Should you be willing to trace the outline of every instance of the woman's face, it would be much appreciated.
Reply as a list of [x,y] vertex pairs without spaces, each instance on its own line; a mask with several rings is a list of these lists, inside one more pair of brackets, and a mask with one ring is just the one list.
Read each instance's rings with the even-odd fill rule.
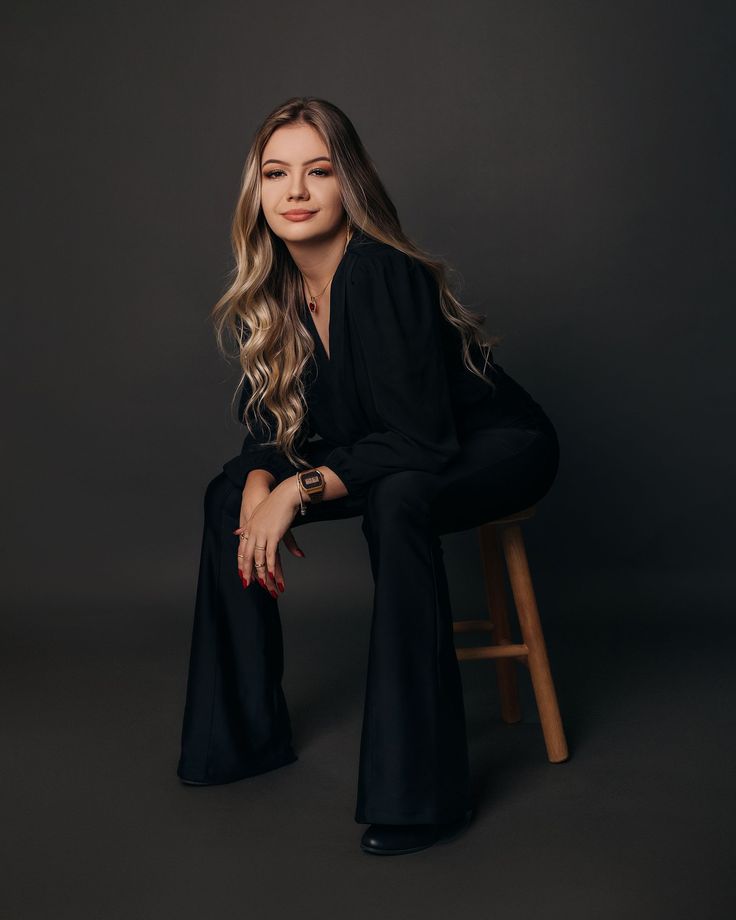
[[[345,214],[336,177],[329,158],[327,146],[314,128],[308,125],[290,125],[278,128],[270,137],[263,151],[261,161],[261,205],[266,221],[274,233],[286,242],[310,242],[334,237],[344,226]],[[310,213],[293,220],[286,214],[290,211],[305,211]]]

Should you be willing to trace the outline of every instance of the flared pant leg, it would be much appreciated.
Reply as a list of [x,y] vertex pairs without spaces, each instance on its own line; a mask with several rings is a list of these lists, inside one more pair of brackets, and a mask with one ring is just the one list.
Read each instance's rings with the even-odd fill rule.
[[295,761],[288,710],[281,685],[283,674],[283,638],[277,602],[260,586],[244,591],[237,569],[238,537],[232,533],[238,526],[242,492],[221,472],[208,484],[204,501],[204,522],[179,764],[176,772],[184,780],[207,783],[225,783],[270,770]]
[[[244,591],[237,569],[238,537],[232,533],[238,528],[243,486],[248,470],[241,456],[225,464],[222,471],[208,484],[204,496],[204,520],[187,685],[181,737],[181,751],[176,774],[183,780],[208,784],[225,783],[251,776],[294,762],[298,757],[292,746],[292,730],[282,684],[284,665],[283,636],[278,601],[256,583]],[[292,526],[321,519],[352,517],[362,513],[363,500],[347,497],[311,507],[307,519],[297,515]],[[305,452],[313,464],[318,466],[330,448],[321,442],[309,442]]]
[[362,526],[368,544],[375,586],[355,819],[359,823],[434,824],[453,820],[471,806],[463,690],[453,642],[452,619],[440,539],[431,526],[431,501],[438,477],[418,471],[404,471],[383,476],[371,488]]
[[532,429],[487,429],[471,433],[462,443],[462,451],[440,475],[408,470],[387,475],[374,482],[368,494],[362,525],[369,549],[375,586],[355,817],[358,823],[441,823],[455,820],[472,807],[463,690],[454,641],[451,607],[440,534],[464,530],[524,508],[544,497],[556,475],[560,453],[555,430],[545,417]]

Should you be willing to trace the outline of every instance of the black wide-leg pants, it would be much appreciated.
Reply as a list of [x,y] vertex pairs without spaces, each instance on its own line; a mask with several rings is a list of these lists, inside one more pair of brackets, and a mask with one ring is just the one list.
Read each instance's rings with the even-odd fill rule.
[[[487,428],[468,433],[461,442],[462,450],[440,474],[409,470],[391,473],[374,481],[364,497],[347,496],[308,507],[307,516],[296,515],[292,528],[316,521],[361,515],[375,584],[361,740],[355,820],[359,823],[441,823],[455,820],[471,807],[468,753],[462,683],[454,645],[451,608],[440,535],[465,530],[519,510],[541,499],[551,487],[560,462],[556,431],[545,415],[524,428]],[[238,537],[231,532],[238,527],[242,492],[222,471],[207,485],[204,503],[204,526],[178,775],[186,781],[224,784],[295,762],[289,715],[281,684],[283,675],[283,640],[277,600],[256,583],[244,591],[237,569]],[[309,459],[317,467],[333,445],[308,441]]]

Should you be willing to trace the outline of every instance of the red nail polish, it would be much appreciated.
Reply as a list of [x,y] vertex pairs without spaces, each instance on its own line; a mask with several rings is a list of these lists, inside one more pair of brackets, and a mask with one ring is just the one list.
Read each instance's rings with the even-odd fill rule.
[[261,586],[265,587],[265,580],[261,577],[259,575],[259,579],[258,579]]
[[269,571],[269,575],[271,578],[271,579],[275,581],[275,576],[273,572]]
[[247,588],[249,584],[249,579],[247,578],[245,578],[243,579],[244,587]]
[[277,598],[277,594],[271,589],[268,590],[273,598]]
[[283,582],[278,582],[278,585],[280,589],[282,592],[285,590],[285,586]]

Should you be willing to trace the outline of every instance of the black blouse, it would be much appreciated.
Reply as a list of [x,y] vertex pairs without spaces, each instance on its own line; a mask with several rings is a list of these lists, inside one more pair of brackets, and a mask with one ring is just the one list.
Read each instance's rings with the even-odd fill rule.
[[[439,472],[461,449],[462,435],[479,427],[532,427],[544,410],[499,364],[489,360],[485,371],[496,386],[496,392],[463,365],[461,334],[442,315],[437,282],[422,263],[358,230],[353,235],[333,277],[331,284],[328,358],[306,302],[302,304],[303,319],[315,342],[314,358],[305,381],[308,410],[300,439],[319,435],[331,449],[321,464],[337,473],[350,494],[364,494],[374,479],[395,471],[411,469]],[[249,469],[269,469],[279,482],[297,471],[277,448],[263,443],[270,438],[269,430],[261,430],[254,436],[247,433],[239,456],[224,464],[225,473],[242,488]],[[476,365],[483,368],[484,355],[474,343],[472,352]],[[241,420],[248,393],[244,387],[240,402]]]

